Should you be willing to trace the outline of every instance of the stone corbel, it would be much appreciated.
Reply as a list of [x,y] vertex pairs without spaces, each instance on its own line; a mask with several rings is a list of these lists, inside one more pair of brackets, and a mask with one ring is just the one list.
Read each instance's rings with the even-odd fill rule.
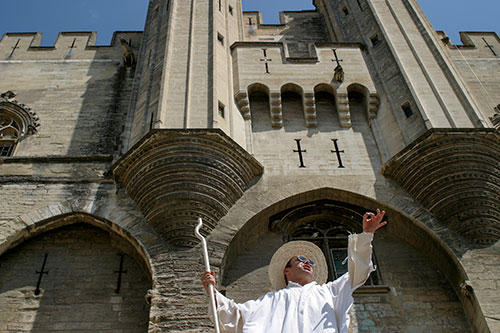
[[308,128],[316,128],[317,126],[317,116],[316,112],[315,95],[314,91],[305,91],[303,95],[303,105],[304,115],[307,129]]
[[379,106],[379,101],[378,94],[373,92],[370,92],[368,98],[367,106],[368,110],[367,109],[368,114],[368,118],[369,120],[374,119],[377,117]]
[[350,109],[349,105],[348,92],[344,90],[340,91],[337,91],[336,98],[336,104],[339,121],[341,127],[344,128],[351,128],[352,125],[351,120]]
[[281,96],[281,91],[277,90],[275,90],[270,92],[270,115],[273,129],[274,128],[281,128],[283,125],[282,105]]
[[251,118],[250,108],[249,103],[249,98],[247,90],[240,90],[235,96],[236,102],[237,100],[238,107],[242,115],[245,120],[250,120]]

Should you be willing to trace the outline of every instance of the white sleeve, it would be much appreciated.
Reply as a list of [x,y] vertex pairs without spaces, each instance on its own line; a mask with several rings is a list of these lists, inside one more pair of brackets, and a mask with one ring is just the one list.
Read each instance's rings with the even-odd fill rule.
[[[221,333],[229,333],[242,331],[238,328],[242,325],[241,320],[241,312],[239,308],[239,304],[235,303],[234,301],[223,296],[220,292],[216,291],[217,312],[219,324],[219,326]],[[211,321],[214,322],[213,313],[210,306],[209,308],[209,316]]]
[[373,233],[367,233],[363,232],[362,234],[353,234],[349,236],[348,255],[348,269],[352,288],[355,289],[362,285],[367,280],[369,276],[375,269],[371,260],[372,254],[372,247]]

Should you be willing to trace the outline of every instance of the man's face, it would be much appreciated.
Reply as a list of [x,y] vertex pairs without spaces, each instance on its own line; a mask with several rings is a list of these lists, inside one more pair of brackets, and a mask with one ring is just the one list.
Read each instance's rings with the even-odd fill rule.
[[303,261],[299,260],[297,255],[290,260],[290,265],[284,269],[284,275],[287,277],[288,281],[292,281],[304,285],[313,281],[313,275],[314,269],[309,260]]

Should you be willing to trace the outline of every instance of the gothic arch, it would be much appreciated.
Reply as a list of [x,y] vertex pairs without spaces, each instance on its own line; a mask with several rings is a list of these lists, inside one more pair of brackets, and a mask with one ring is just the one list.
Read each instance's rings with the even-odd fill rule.
[[18,122],[19,128],[19,141],[28,135],[36,132],[39,125],[38,120],[39,120],[35,113],[27,106],[18,102],[15,98],[16,94],[12,91],[8,91],[1,94],[0,97],[0,115],[4,113],[11,117]]
[[303,88],[299,85],[292,83],[288,83],[281,86],[280,90],[281,96],[281,101],[283,112],[283,126],[286,131],[295,131],[300,130],[304,128],[308,119],[306,114],[305,99],[305,93]]
[[250,95],[253,93],[259,92],[264,93],[268,95],[270,94],[270,90],[268,86],[262,83],[256,82],[258,83],[254,83],[248,86],[247,90],[249,95]]
[[[52,218],[36,221],[19,232],[17,240],[10,243],[10,251],[1,254],[3,271],[0,289],[0,304],[11,311],[15,308],[15,304],[26,302],[34,305],[19,309],[19,315],[28,316],[25,324],[36,330],[62,329],[66,330],[92,328],[100,330],[110,326],[115,329],[129,329],[134,332],[145,332],[148,328],[151,299],[153,296],[151,266],[144,248],[137,248],[139,242],[124,228],[106,219],[84,212],[74,212],[69,214],[53,214]],[[8,317],[4,317],[6,326],[12,322]],[[39,277],[27,273],[39,273]]]
[[332,85],[324,83],[319,83],[314,87],[314,91],[315,93],[322,92],[326,92],[334,96],[336,95],[336,91],[334,87]]
[[329,84],[321,83],[314,86],[314,97],[317,117],[318,119],[318,127],[322,129],[331,130],[335,130],[341,127],[342,120],[338,111],[337,110],[337,102],[336,91],[334,87]]
[[281,93],[289,92],[293,92],[302,96],[303,96],[304,89],[299,85],[294,83],[287,83],[283,85],[280,87]]
[[[28,240],[45,232],[53,230],[60,227],[80,222],[86,223],[99,228],[125,240],[133,247],[149,272],[153,279],[155,275],[154,268],[148,248],[161,244],[160,238],[151,230],[143,230],[139,233],[128,228],[127,224],[138,219],[136,217],[122,211],[118,212],[108,209],[107,214],[102,215],[97,212],[98,207],[93,207],[93,202],[77,201],[68,201],[61,203],[52,205],[38,209],[21,216],[17,217],[13,224],[12,233],[6,236],[0,244],[0,256],[6,251]],[[120,214],[120,222],[113,222],[110,215],[117,216],[117,212]],[[147,229],[149,224],[145,223],[145,229]]]
[[0,95],[0,156],[7,157],[12,156],[13,153],[17,144],[27,136],[33,134],[37,131],[38,123],[38,119],[33,111],[27,106],[18,102],[15,98],[16,94],[10,90]]
[[260,83],[255,83],[250,85],[247,89],[248,93],[248,98],[250,107],[250,111],[252,122],[252,131],[256,132],[269,131],[272,127],[272,117],[271,106],[270,91],[269,87],[264,84]]
[[[370,195],[368,196],[342,189],[342,181],[339,181],[339,188],[315,188],[305,192],[298,193],[294,188],[300,188],[299,184],[292,184],[288,187],[283,187],[278,191],[271,191],[259,196],[258,203],[245,201],[245,205],[257,204],[261,210],[253,214],[249,214],[248,210],[243,210],[233,206],[233,211],[247,217],[246,223],[244,221],[233,235],[223,237],[228,241],[225,249],[224,258],[221,263],[221,277],[225,274],[226,270],[242,252],[243,249],[247,248],[262,235],[269,232],[269,218],[280,212],[298,205],[318,200],[337,200],[345,203],[358,205],[370,210],[380,208],[385,210],[390,221],[386,230],[392,236],[413,247],[426,256],[428,260],[434,264],[447,279],[462,303],[469,321],[473,327],[485,327],[485,320],[476,297],[474,293],[470,293],[466,287],[468,282],[467,274],[457,257],[445,242],[435,233],[421,222],[398,207],[398,199],[393,197],[390,202],[382,202]],[[222,238],[216,229],[211,237],[214,241],[218,241]],[[229,213],[224,219],[231,219],[234,223],[235,216]],[[426,218],[424,213],[418,213],[422,218]],[[252,211],[257,211],[255,206]],[[280,192],[284,195],[276,195]],[[233,223],[232,228],[236,227]]]
[[375,91],[371,91],[365,86],[359,83],[353,83],[347,87],[347,95],[349,100],[349,104],[351,104],[351,98],[353,101],[361,97],[361,101],[358,103],[361,103],[366,115],[367,120],[370,120],[376,118],[378,110],[379,103],[379,99],[377,94]]

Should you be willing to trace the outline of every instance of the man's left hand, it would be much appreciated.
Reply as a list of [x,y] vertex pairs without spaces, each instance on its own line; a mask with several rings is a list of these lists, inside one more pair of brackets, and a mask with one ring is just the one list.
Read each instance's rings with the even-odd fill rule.
[[387,223],[386,221],[382,221],[385,214],[385,210],[381,212],[378,208],[376,214],[368,212],[363,216],[363,231],[373,233],[380,228],[386,225]]

